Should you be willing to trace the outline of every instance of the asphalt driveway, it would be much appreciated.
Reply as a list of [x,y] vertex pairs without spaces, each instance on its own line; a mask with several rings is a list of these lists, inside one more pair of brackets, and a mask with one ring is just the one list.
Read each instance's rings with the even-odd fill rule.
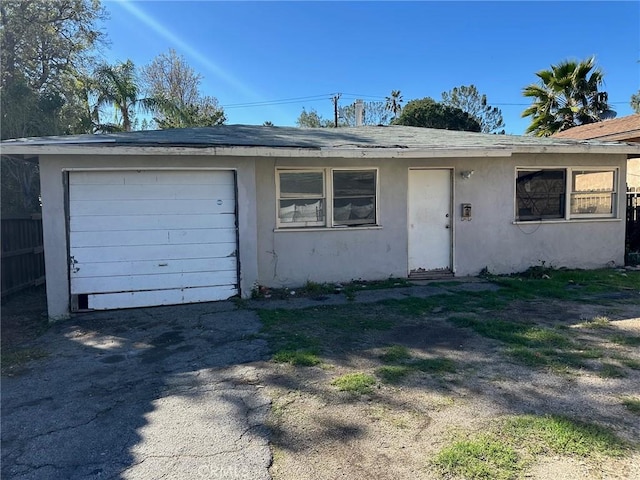
[[256,368],[248,363],[266,358],[268,349],[265,341],[254,336],[261,327],[255,312],[237,308],[233,301],[202,304],[93,313],[81,315],[53,327],[37,343],[50,353],[46,358],[30,363],[28,372],[2,379],[2,479],[82,478],[115,479],[201,478],[211,479],[267,479],[271,457],[264,420],[269,408],[269,401],[258,382]]

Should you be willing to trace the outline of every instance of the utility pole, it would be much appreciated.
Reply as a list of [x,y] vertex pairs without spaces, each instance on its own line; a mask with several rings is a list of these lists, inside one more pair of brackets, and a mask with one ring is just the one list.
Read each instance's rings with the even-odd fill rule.
[[334,127],[337,128],[338,126],[338,101],[341,95],[340,93],[333,95],[332,99],[334,106]]

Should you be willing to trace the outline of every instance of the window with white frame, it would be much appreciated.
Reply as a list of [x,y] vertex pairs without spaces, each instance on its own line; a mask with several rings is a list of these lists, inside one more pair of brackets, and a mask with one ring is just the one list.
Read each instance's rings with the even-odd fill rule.
[[278,203],[278,228],[294,227],[325,227],[364,226],[377,224],[377,169],[327,169],[280,169],[276,171]]
[[298,171],[284,170],[278,172],[278,223],[283,226],[320,226],[325,225],[325,182],[323,170],[308,170]]
[[613,168],[518,168],[516,172],[516,221],[565,220],[584,218],[600,218],[615,217],[617,170]]

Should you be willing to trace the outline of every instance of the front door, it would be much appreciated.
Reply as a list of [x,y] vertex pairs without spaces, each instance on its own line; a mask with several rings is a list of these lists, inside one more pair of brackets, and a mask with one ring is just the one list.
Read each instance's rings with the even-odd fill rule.
[[408,219],[409,223],[408,246],[409,276],[435,271],[451,271],[452,227],[452,202],[451,169],[411,169],[409,173],[408,203]]

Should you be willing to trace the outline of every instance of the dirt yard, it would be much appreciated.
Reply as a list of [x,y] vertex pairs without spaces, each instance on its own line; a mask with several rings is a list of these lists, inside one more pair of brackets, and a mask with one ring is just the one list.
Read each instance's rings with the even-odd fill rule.
[[[457,287],[444,287],[450,294],[421,300],[410,299],[373,305],[355,305],[301,310],[294,315],[262,313],[276,350],[280,346],[286,351],[298,344],[308,356],[279,356],[280,361],[265,364],[262,382],[273,400],[270,421],[274,459],[271,471],[275,480],[348,478],[355,479],[520,478],[547,479],[640,479],[640,411],[640,281],[635,289],[592,295],[590,300],[508,299],[495,292],[478,293],[471,302]],[[446,449],[482,444],[488,435],[495,444],[513,453],[513,465],[505,467],[489,451],[465,452],[467,457],[486,459],[490,465],[458,471],[439,460]],[[544,442],[546,425],[539,431],[531,428],[523,434],[510,431],[506,424],[536,420],[572,419],[582,429],[575,439],[558,432],[558,439]],[[614,444],[574,449],[557,445],[557,441],[589,445],[592,426],[613,434],[627,446],[616,454]],[[342,391],[336,379],[357,373],[371,379],[368,388]],[[515,333],[482,329],[485,321],[526,326]],[[465,463],[457,457],[448,464]]]
[[[238,303],[238,308],[255,310],[265,325],[261,336],[269,340],[274,359],[254,364],[259,373],[257,381],[272,400],[269,422],[273,460],[271,472],[274,479],[437,479],[441,478],[640,479],[640,272],[618,272],[613,287],[594,276],[593,286],[583,281],[562,278],[552,287],[537,278],[533,283],[453,282],[353,294],[338,302],[338,294],[314,295],[315,302],[264,299]],[[30,340],[42,330],[42,292],[17,302],[23,309],[5,303],[2,310],[2,350],[34,347]]]

